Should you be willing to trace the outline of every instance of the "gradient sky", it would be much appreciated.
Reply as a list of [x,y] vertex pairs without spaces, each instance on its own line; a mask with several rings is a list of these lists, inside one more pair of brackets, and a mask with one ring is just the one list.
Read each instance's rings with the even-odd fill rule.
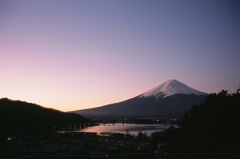
[[123,0],[32,0],[0,0],[0,98],[5,97],[16,100],[21,100],[65,111],[84,109],[122,101],[138,95],[170,79],[175,79],[186,84],[191,87],[207,93],[218,92],[224,89],[233,94],[240,86],[240,0]]

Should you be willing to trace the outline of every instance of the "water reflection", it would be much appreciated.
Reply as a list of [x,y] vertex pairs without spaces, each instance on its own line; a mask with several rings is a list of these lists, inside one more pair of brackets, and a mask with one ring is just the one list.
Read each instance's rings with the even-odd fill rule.
[[[92,132],[100,134],[103,132],[116,133],[126,133],[126,132],[131,134],[137,136],[139,131],[141,131],[145,133],[149,136],[154,132],[160,132],[164,131],[171,126],[171,125],[167,124],[129,124],[125,123],[125,124],[120,123],[117,123],[113,124],[101,124],[96,126],[86,127],[80,127],[80,129],[76,129],[71,131],[78,132]],[[176,127],[176,125],[173,125],[174,126]]]

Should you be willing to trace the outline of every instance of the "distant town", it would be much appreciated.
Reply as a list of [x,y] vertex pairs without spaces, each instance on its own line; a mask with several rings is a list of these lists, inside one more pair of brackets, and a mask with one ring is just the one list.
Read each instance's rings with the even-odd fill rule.
[[[159,155],[163,155],[160,148],[157,140],[151,136],[149,137],[145,134],[140,131],[137,137],[126,132],[125,134],[115,133],[91,133],[64,131],[59,132],[55,131],[44,130],[42,126],[38,131],[36,128],[30,129],[27,128],[17,129],[14,127],[11,128],[7,127],[8,133],[2,134],[1,133],[0,153],[1,159],[34,158],[40,159],[45,158],[103,158],[157,158]],[[163,135],[160,131],[154,135],[159,136]],[[2,126],[1,130],[5,129]],[[4,132],[7,132],[6,127]]]

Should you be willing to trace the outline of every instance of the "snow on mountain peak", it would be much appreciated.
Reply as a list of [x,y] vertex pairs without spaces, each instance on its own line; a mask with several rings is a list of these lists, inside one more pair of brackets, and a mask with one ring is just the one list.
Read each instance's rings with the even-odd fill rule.
[[200,95],[206,95],[206,93],[202,92],[201,92],[190,87],[174,79],[170,79],[172,80],[168,80],[162,84],[140,95],[139,97],[147,97],[154,96],[155,98],[162,97],[167,97],[176,94],[187,94],[187,95],[191,94]]

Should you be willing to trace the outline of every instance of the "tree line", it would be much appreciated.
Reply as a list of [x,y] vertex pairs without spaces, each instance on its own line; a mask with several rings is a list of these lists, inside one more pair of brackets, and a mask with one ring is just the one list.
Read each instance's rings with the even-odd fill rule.
[[160,141],[165,143],[163,150],[169,154],[168,158],[200,159],[205,159],[226,158],[230,158],[235,159],[240,158],[240,136],[239,138],[240,130],[240,88],[235,92],[237,93],[230,94],[225,89],[218,93],[213,93],[208,96],[203,104],[199,105],[194,105],[190,111],[185,113],[181,121],[178,122],[179,128],[172,127],[167,130],[164,136]]

